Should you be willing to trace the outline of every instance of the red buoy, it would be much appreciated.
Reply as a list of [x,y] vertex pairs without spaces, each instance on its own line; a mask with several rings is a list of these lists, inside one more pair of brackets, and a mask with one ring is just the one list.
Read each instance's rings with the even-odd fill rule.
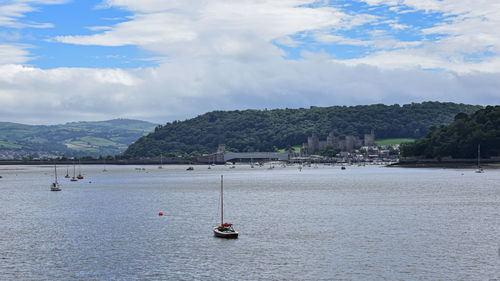
[[163,212],[160,211],[158,214],[159,216],[163,216]]

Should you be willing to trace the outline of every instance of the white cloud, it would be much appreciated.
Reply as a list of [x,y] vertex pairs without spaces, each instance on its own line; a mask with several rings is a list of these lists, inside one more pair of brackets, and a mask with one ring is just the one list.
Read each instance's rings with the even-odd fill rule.
[[[402,23],[397,19],[389,19],[366,13],[353,14],[337,8],[319,4],[311,0],[253,0],[231,1],[214,0],[210,1],[108,0],[102,4],[107,7],[118,7],[135,13],[129,20],[117,24],[108,30],[91,35],[76,35],[55,37],[58,41],[71,44],[113,46],[133,45],[153,51],[173,59],[184,57],[203,57],[210,60],[228,56],[237,59],[267,59],[271,57],[283,56],[283,52],[273,44],[273,42],[290,47],[301,47],[301,42],[290,37],[296,35],[311,35],[317,42],[368,47],[372,49],[363,57],[344,61],[348,64],[360,63],[389,68],[395,65],[392,61],[397,57],[397,66],[407,68],[419,67],[424,65],[451,71],[469,72],[476,71],[482,66],[494,64],[497,60],[482,56],[482,53],[500,53],[500,30],[496,27],[500,26],[500,3],[490,0],[482,0],[472,8],[467,0],[364,0],[368,5],[379,6],[386,6],[395,12],[403,14],[409,11],[420,11],[444,14],[447,20],[432,27],[421,30],[415,27]],[[387,24],[394,30],[412,30],[423,35],[441,35],[439,40],[413,41],[406,42],[398,39],[387,30],[377,29],[371,32],[371,38],[362,40],[342,35],[335,31],[348,30],[367,24],[378,25],[383,23]],[[495,66],[486,67],[485,71],[495,71]],[[470,61],[470,57],[479,58],[475,63]],[[306,4],[318,4],[312,8]]]
[[134,95],[139,97],[142,93],[136,93],[127,98],[129,91],[138,87],[143,82],[132,73],[117,69],[94,69],[60,68],[47,70],[12,64],[0,66],[0,102],[2,109],[0,120],[12,119],[16,120],[25,119],[29,122],[53,122],[58,119],[82,120],[91,116],[95,116],[90,119],[112,116],[123,109],[129,108]]
[[485,0],[477,1],[472,5],[470,1],[462,0],[407,0],[395,1],[373,0],[363,0],[370,5],[388,5],[397,10],[412,9],[416,11],[422,11],[442,14],[447,19],[432,27],[421,30],[422,34],[429,36],[434,34],[440,37],[436,40],[428,40],[420,44],[410,45],[403,50],[392,50],[384,48],[363,58],[344,61],[348,64],[363,63],[379,66],[385,68],[398,67],[411,68],[415,67],[436,68],[463,73],[474,72],[487,72],[496,73],[500,71],[499,59],[500,55],[500,8],[500,2],[492,0]]
[[26,49],[29,47],[25,45],[15,44],[0,44],[0,65],[5,64],[9,64],[24,63],[30,60],[31,59],[29,53]]
[[49,28],[54,26],[49,23],[39,23],[27,21],[25,22],[22,21],[25,13],[36,11],[37,9],[34,5],[42,5],[61,4],[66,2],[69,0],[8,0],[0,2],[0,26],[6,27],[17,28],[23,28],[27,27],[36,28]]
[[372,21],[373,17],[365,15],[348,15],[335,8],[324,6],[312,8],[304,6],[315,1],[296,1],[289,0],[273,1],[269,0],[253,1],[248,0],[238,1],[139,1],[122,1],[106,1],[107,6],[116,6],[135,12],[129,21],[123,22],[114,26],[112,30],[87,36],[62,36],[55,38],[61,42],[85,45],[119,46],[126,45],[136,45],[171,57],[186,56],[209,56],[213,55],[232,56],[253,56],[260,51],[268,54],[277,55],[282,55],[271,42],[275,40],[279,41],[297,33],[336,28],[346,28]]
[[391,104],[435,100],[485,104],[500,100],[500,74],[466,74],[460,75],[443,72],[432,72],[415,69],[411,70],[382,70],[378,67],[363,65],[346,66],[342,63],[328,62],[324,54],[311,54],[304,60],[296,61],[277,58],[266,62],[253,60],[245,62],[228,58],[216,61],[208,61],[189,58],[169,62],[157,67],[124,71],[117,69],[85,69],[65,68],[46,70],[15,65],[0,66],[0,104],[3,105],[0,120],[33,123],[57,123],[82,120],[100,120],[119,117],[136,118],[162,123],[176,119],[189,118],[208,111],[219,109],[274,108],[343,105],[382,103]]
[[[366,104],[375,103],[401,103],[435,100],[485,104],[498,103],[500,99],[500,70],[498,22],[500,10],[493,1],[482,1],[481,7],[472,9],[466,0],[421,1],[399,0],[388,1],[366,0],[369,5],[385,5],[400,14],[415,10],[444,14],[447,20],[427,29],[421,30],[414,26],[374,15],[348,13],[341,7],[331,7],[313,1],[271,0],[210,1],[198,0],[171,1],[155,0],[107,0],[98,8],[115,7],[131,11],[133,15],[114,25],[90,27],[94,34],[61,36],[56,38],[59,42],[82,45],[117,46],[132,45],[156,52],[161,63],[155,67],[125,70],[121,69],[60,68],[46,70],[21,65],[30,59],[27,45],[0,44],[0,102],[3,106],[0,116],[0,120],[36,123],[58,123],[81,120],[99,120],[118,117],[138,118],[162,123],[170,120],[187,118],[215,109],[271,108]],[[322,51],[304,53],[300,60],[284,60],[284,51],[277,46],[300,47],[308,44],[307,40],[313,40],[312,44],[352,45],[367,48],[368,52],[355,59],[339,59]],[[403,41],[390,32],[401,29],[414,31],[426,36],[441,35],[437,40]],[[349,30],[363,25],[371,25],[370,34],[362,37],[347,36]],[[6,17],[10,22],[18,24],[25,10],[17,9],[18,13]],[[18,1],[32,5],[43,1]],[[393,28],[382,29],[382,24]]]

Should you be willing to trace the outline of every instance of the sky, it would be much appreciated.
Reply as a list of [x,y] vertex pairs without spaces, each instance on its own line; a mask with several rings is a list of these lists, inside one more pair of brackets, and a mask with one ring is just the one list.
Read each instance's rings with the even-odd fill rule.
[[342,1],[278,0],[0,0],[0,121],[33,124],[59,124],[72,121],[87,121],[126,118],[145,120],[160,124],[190,118],[214,110],[294,108],[321,106],[371,104],[401,104],[426,101],[447,101],[472,104],[500,105],[500,2],[496,0],[368,0]]

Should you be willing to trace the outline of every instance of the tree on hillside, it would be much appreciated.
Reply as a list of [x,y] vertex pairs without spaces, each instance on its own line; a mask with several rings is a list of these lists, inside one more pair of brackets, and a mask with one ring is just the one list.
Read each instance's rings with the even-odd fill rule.
[[453,123],[438,127],[431,127],[427,135],[413,143],[406,143],[401,146],[401,152],[403,156],[408,157],[413,156],[429,158],[439,158],[449,156],[456,158],[473,158],[477,157],[477,148],[480,143],[481,147],[481,157],[500,156],[500,106],[489,106],[470,115],[460,113],[455,116]]

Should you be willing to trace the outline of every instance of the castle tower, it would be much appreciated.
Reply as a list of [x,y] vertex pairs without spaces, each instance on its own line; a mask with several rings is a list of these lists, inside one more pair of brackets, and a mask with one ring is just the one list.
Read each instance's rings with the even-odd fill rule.
[[350,152],[354,150],[354,148],[356,141],[354,136],[346,136],[345,141],[345,150],[348,152]]
[[374,146],[375,144],[375,137],[374,132],[372,129],[371,134],[365,134],[364,137],[364,145],[367,146]]
[[333,131],[332,132],[331,131],[327,137],[326,142],[326,146],[334,147],[335,139],[335,137]]
[[319,139],[316,134],[313,133],[311,137],[308,137],[308,153],[311,154],[315,153],[319,148]]

